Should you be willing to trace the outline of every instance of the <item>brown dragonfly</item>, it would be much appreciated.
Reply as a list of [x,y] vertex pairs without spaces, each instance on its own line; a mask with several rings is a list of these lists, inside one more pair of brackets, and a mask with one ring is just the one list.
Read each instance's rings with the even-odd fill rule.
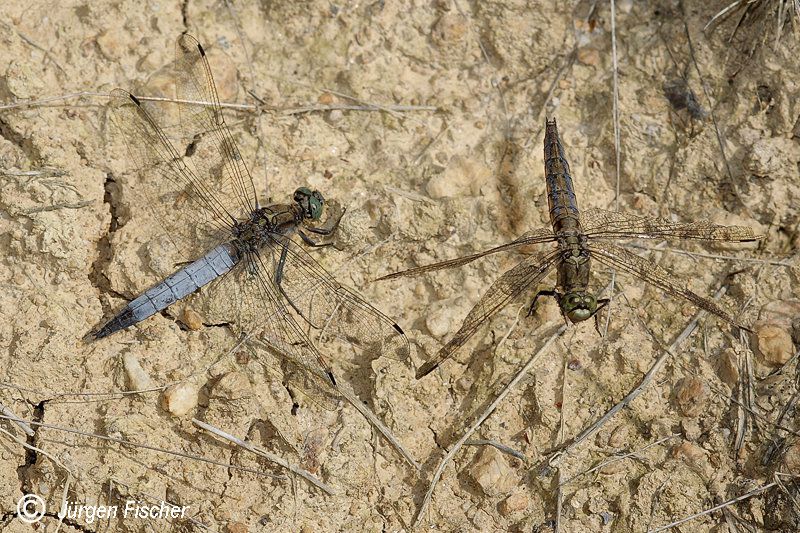
[[383,280],[461,266],[490,254],[518,249],[529,245],[550,242],[558,243],[555,248],[530,255],[496,280],[468,314],[460,328],[449,342],[442,347],[437,354],[418,369],[417,378],[425,376],[467,342],[483,324],[509,302],[537,285],[554,267],[557,271],[556,289],[539,291],[534,298],[531,309],[539,296],[552,296],[556,298],[564,318],[574,323],[589,319],[608,303],[608,299],[598,299],[588,290],[591,261],[595,259],[603,264],[639,278],[672,295],[684,298],[698,307],[716,315],[735,326],[742,327],[732,316],[713,302],[696,294],[663,268],[608,241],[621,239],[644,238],[689,239],[705,241],[748,242],[761,239],[749,227],[719,225],[704,221],[685,223],[597,209],[579,211],[570,172],[555,119],[545,121],[544,155],[548,202],[552,230],[545,228],[533,230],[508,243],[471,255],[390,274],[378,279]]

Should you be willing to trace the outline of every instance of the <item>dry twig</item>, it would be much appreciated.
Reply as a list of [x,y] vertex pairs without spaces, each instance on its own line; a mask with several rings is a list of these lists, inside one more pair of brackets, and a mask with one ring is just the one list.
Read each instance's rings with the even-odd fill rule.
[[[663,349],[663,353],[654,363],[635,388],[593,424],[586,428],[578,435],[564,445],[557,448],[551,452],[550,465],[557,463],[573,449],[597,431],[617,413],[631,403],[649,384],[668,359],[686,338],[695,330],[700,319],[706,314],[705,310],[700,310],[673,342],[669,347]],[[716,292],[714,298],[719,299],[725,292],[724,286]]]
[[307,471],[299,467],[293,465],[284,459],[268,451],[264,450],[215,427],[201,421],[192,417],[192,422],[197,426],[216,435],[221,438],[231,442],[284,468],[302,477],[321,490],[330,495],[335,495],[337,492],[334,488],[326,484]]
[[435,473],[412,526],[415,529],[420,523],[429,506],[434,490],[446,467],[458,451],[469,438],[494,411],[497,407],[525,376],[529,372],[540,355],[547,351],[550,347],[566,330],[566,326],[562,325],[552,334],[537,352],[533,354],[526,364],[500,393],[496,398],[472,425],[467,429],[459,440],[452,447],[441,461]]
[[648,530],[648,533],[656,533],[667,530],[700,517],[714,512],[749,498],[767,490],[777,485],[777,482],[773,482],[757,488],[747,493],[706,510],[686,517],[663,526]]

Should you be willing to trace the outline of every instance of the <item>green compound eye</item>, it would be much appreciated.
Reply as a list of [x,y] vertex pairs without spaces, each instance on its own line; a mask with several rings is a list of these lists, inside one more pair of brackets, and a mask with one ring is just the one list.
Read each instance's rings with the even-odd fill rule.
[[294,200],[301,208],[304,214],[305,218],[309,218],[313,220],[320,220],[323,211],[324,197],[317,191],[313,191],[306,187],[301,187],[296,190],[294,194]]
[[589,294],[583,294],[571,293],[564,296],[560,303],[562,310],[569,320],[574,323],[589,319],[594,313],[597,306],[597,302],[595,297]]
[[309,198],[309,208],[308,212],[312,220],[319,220],[322,214],[324,201],[321,194],[316,191],[315,190]]

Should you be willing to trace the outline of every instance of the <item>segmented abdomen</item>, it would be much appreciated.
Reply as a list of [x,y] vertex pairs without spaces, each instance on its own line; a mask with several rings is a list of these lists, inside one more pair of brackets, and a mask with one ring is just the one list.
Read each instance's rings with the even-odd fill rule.
[[564,229],[579,228],[578,216],[579,212],[569,167],[559,136],[556,122],[554,118],[546,122],[544,145],[544,156],[547,190],[550,218],[555,234]]
[[106,324],[95,334],[95,338],[101,338],[139,322],[164,309],[175,302],[187,296],[222,275],[230,271],[240,259],[235,247],[230,243],[217,246],[202,257],[177,271],[139,296],[128,304],[122,311]]

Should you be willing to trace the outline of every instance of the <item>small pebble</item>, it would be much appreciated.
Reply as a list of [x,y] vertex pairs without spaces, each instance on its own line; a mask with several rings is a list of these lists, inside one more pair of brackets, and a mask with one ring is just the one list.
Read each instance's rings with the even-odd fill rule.
[[621,448],[626,445],[629,439],[630,430],[628,425],[624,424],[620,424],[614,429],[608,439],[608,445],[613,448]]
[[674,389],[674,402],[679,411],[685,416],[697,416],[705,410],[707,405],[709,393],[709,389],[706,383],[701,379],[697,377],[687,377],[680,380],[676,385]]
[[340,121],[343,117],[343,112],[340,110],[336,109],[329,111],[327,118],[328,123],[333,124],[334,124]]
[[245,373],[236,371],[232,371],[226,373],[219,378],[211,390],[212,397],[227,400],[234,400],[249,396],[252,392],[252,387],[250,382]]
[[334,98],[332,94],[327,92],[323,92],[318,98],[318,103],[324,105],[329,105],[333,103],[334,102]]
[[509,492],[518,485],[518,479],[502,452],[491,446],[485,446],[478,459],[470,468],[469,475],[474,482],[481,488],[486,495],[491,496],[495,496]]
[[129,352],[128,352],[123,355],[123,365],[126,373],[129,390],[134,391],[151,389],[155,387],[155,384],[148,374],[144,371],[135,355]]
[[705,452],[698,446],[686,441],[684,441],[672,449],[672,453],[673,457],[684,460],[688,464],[696,467],[702,465],[705,457]]
[[192,331],[197,331],[201,329],[203,325],[203,321],[199,314],[190,308],[186,307],[183,312],[181,321]]
[[772,323],[768,323],[756,326],[757,346],[757,352],[761,357],[762,361],[768,365],[779,366],[785,363],[792,357],[794,349],[790,332],[776,324]]
[[523,493],[517,493],[511,495],[502,501],[500,503],[498,507],[499,512],[502,516],[506,516],[515,512],[527,509],[529,505],[529,499],[527,495]]
[[787,473],[795,476],[800,475],[800,440],[796,440],[786,451],[783,461],[786,467]]
[[785,159],[785,139],[779,138],[768,138],[764,139],[760,139],[754,142],[745,157],[744,164],[745,168],[756,176],[766,177],[776,173],[781,169],[782,163]]
[[577,54],[577,58],[579,62],[585,65],[590,66],[596,66],[600,61],[600,55],[597,49],[585,47],[578,50]]
[[436,22],[431,32],[431,37],[434,43],[439,46],[455,43],[461,40],[467,29],[466,19],[458,13],[446,13]]
[[730,387],[735,387],[739,380],[739,372],[737,364],[736,355],[732,350],[728,349],[721,354],[717,362],[717,373],[719,377],[724,383]]
[[431,335],[440,339],[446,336],[451,330],[453,325],[452,306],[452,302],[446,302],[442,304],[435,304],[429,308],[429,311],[426,317],[426,326]]
[[688,440],[694,442],[698,440],[702,433],[702,431],[696,419],[685,419],[681,421],[681,428],[684,435]]
[[231,522],[227,524],[226,529],[227,533],[248,533],[248,529],[247,525],[241,522]]
[[97,37],[96,40],[98,47],[103,55],[109,59],[113,60],[118,59],[122,56],[122,50],[123,46],[118,39],[120,33],[111,31],[107,31]]
[[167,388],[162,394],[161,401],[161,405],[164,410],[175,416],[181,416],[185,415],[191,411],[197,406],[198,400],[197,390],[191,385],[187,383],[178,383]]

